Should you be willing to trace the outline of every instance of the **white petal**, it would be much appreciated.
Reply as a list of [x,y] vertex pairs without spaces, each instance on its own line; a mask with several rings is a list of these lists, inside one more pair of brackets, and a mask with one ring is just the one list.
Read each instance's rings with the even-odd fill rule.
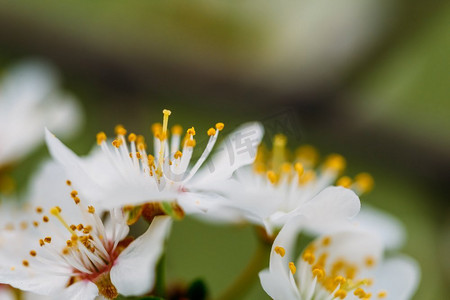
[[377,234],[381,237],[383,241],[385,246],[389,249],[399,249],[404,243],[406,235],[406,231],[402,223],[392,215],[364,204],[361,209],[360,213],[358,214],[354,220],[358,227],[366,230],[371,231]]
[[259,276],[261,284],[264,290],[269,296],[275,300],[293,300],[298,299],[295,292],[294,288],[289,281],[283,280],[285,279],[276,275],[278,274],[272,273],[267,269],[260,272]]
[[35,293],[43,295],[51,295],[63,290],[70,277],[66,276],[49,275],[42,272],[37,272],[21,267],[17,267],[17,269],[13,271],[8,268],[0,269],[0,283],[8,284],[14,287],[25,291],[29,291]]
[[386,259],[376,272],[376,276],[372,290],[372,294],[375,295],[381,290],[387,291],[387,295],[386,300],[404,300],[411,299],[417,289],[420,279],[420,269],[417,263],[410,257],[402,255],[392,258]]
[[82,187],[81,193],[85,193],[95,198],[98,193],[98,187],[94,185],[91,177],[86,172],[81,159],[67,147],[53,134],[47,129],[45,129],[45,135],[48,148],[53,158],[62,165],[65,169],[69,178],[73,182]]
[[323,190],[304,205],[300,207],[291,214],[301,214],[307,216],[310,221],[308,223],[308,230],[317,233],[322,233],[339,230],[348,225],[349,220],[359,212],[360,208],[360,201],[357,195],[351,190],[340,187],[328,187]]
[[84,280],[71,285],[56,296],[52,299],[61,299],[82,300],[89,300],[94,299],[98,296],[99,292],[97,286],[90,281]]
[[146,232],[128,246],[119,256],[115,264],[112,268],[110,274],[112,283],[115,285],[119,293],[126,296],[135,295],[141,295],[147,293],[153,288],[155,280],[155,268],[163,251],[165,239],[169,232],[172,222],[170,217],[164,216],[155,218]]
[[368,257],[372,258],[377,263],[381,261],[383,250],[383,245],[381,240],[375,235],[373,233],[360,230],[346,230],[344,231],[336,232],[328,235],[331,241],[329,245],[324,249],[328,254],[329,252],[328,261],[333,261],[337,259],[344,259],[348,262],[350,262],[359,266],[364,266],[365,262]]
[[[305,218],[302,216],[297,216],[292,218],[286,223],[278,234],[273,244],[270,255],[270,271],[275,274],[283,278],[288,282],[290,282],[289,276],[289,272],[288,264],[293,261],[294,254],[294,246],[297,239],[298,235],[305,223]],[[275,247],[281,247],[285,249],[285,254],[283,257],[275,252]]]
[[207,188],[211,183],[229,178],[235,170],[245,165],[253,163],[256,157],[257,148],[260,143],[264,133],[264,128],[260,123],[256,122],[247,123],[240,126],[225,138],[216,151],[216,153],[197,173],[189,183],[189,187]]

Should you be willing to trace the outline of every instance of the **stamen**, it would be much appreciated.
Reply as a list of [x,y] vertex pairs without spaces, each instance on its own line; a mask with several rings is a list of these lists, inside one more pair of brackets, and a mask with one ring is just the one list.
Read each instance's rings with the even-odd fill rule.
[[100,145],[107,140],[107,137],[105,133],[103,132],[99,132],[96,137],[97,140],[97,144]]
[[209,128],[207,132],[208,136],[214,136],[216,134],[216,130],[213,128]]
[[28,267],[29,265],[29,264],[28,260],[23,260],[22,262],[23,266]]
[[274,138],[273,145],[272,167],[275,172],[279,172],[283,163],[286,161],[286,151],[287,137],[281,134],[277,134]]
[[387,292],[385,291],[380,291],[377,295],[378,298],[386,298],[387,296]]
[[220,122],[218,124],[217,122],[215,126],[217,130],[222,131],[224,127],[224,123]]
[[38,213],[42,213],[43,211],[42,207],[38,206],[37,208],[36,206],[36,212]]
[[124,125],[120,125],[120,124],[115,127],[115,133],[118,135],[120,135],[125,136],[127,132],[127,130],[122,126]]
[[48,216],[43,216],[43,222],[47,223],[49,220]]
[[294,263],[293,262],[289,262],[289,268],[292,274],[295,275],[296,271],[296,268]]
[[181,135],[183,131],[182,127],[179,125],[174,125],[171,129],[172,136],[173,135]]
[[284,248],[280,246],[276,246],[274,249],[275,253],[279,254],[282,257],[284,257],[285,253],[285,249]]
[[339,289],[334,295],[336,298],[345,299],[347,295],[347,292],[345,290],[341,289]]
[[337,186],[341,186],[345,188],[350,188],[352,183],[352,182],[351,178],[347,176],[344,176],[339,179],[338,180],[336,183]]
[[56,217],[61,223],[72,235],[76,235],[74,231],[67,223],[62,217],[60,214],[61,210],[57,208],[59,207],[54,207],[50,209],[50,213]]
[[35,250],[32,250],[29,252],[31,256],[35,257],[37,254]]
[[177,159],[181,158],[182,156],[182,152],[181,151],[177,151],[174,155],[174,158]]
[[327,236],[328,237],[324,237],[324,239],[322,241],[322,245],[324,246],[328,246],[331,242],[331,237]]
[[71,186],[71,184],[72,184],[70,180],[66,180],[66,184],[69,186]]
[[162,175],[162,169],[164,161],[164,150],[165,142],[164,142],[167,137],[167,133],[168,121],[170,114],[171,116],[171,111],[164,108],[163,113],[163,119],[162,132],[160,137],[161,143],[158,159],[158,167],[156,173],[158,176],[158,180]]
[[338,154],[332,154],[328,156],[325,162],[325,168],[330,169],[337,172],[340,172],[344,170],[346,166],[346,162],[343,156],[342,156]]
[[374,185],[374,180],[372,176],[368,173],[361,173],[355,176],[355,182],[361,191],[361,194],[371,191]]
[[277,183],[278,179],[278,178],[275,172],[271,170],[269,171],[267,171],[267,177],[272,184],[273,184]]
[[135,142],[137,138],[136,134],[132,133],[130,133],[128,137],[128,140],[131,144],[131,142]]
[[373,267],[375,264],[375,259],[372,257],[368,257],[365,259],[365,263],[367,267]]
[[317,277],[318,280],[322,279],[325,275],[325,273],[324,269],[320,268],[314,268],[312,272],[314,277]]

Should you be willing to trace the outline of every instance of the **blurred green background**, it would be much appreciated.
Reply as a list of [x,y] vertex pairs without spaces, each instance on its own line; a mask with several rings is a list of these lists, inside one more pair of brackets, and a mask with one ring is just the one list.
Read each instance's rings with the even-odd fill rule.
[[[86,123],[77,138],[66,142],[79,154],[87,153],[94,142],[95,134],[101,130],[112,133],[115,124],[122,123],[130,130],[148,134],[151,123],[160,121],[163,107],[173,111],[171,122],[193,126],[201,133],[217,121],[224,122],[228,131],[239,123],[250,120],[272,121],[289,119],[291,147],[307,142],[316,145],[321,153],[340,152],[347,158],[351,176],[362,170],[372,173],[376,181],[375,190],[361,200],[393,213],[406,224],[409,237],[404,251],[418,260],[422,268],[422,281],[415,299],[445,299],[450,290],[450,206],[448,201],[450,168],[450,2],[441,0],[421,1],[416,0],[376,1],[343,0],[291,1],[121,1],[29,1],[20,2],[0,1],[0,61],[2,69],[23,58],[38,57],[55,64],[61,72],[64,87],[80,98],[86,113]],[[256,244],[252,229],[209,226],[194,219],[175,224],[168,252],[169,278],[171,282],[187,282],[197,278],[205,278],[215,296],[232,281],[252,254]],[[25,186],[28,175],[47,153],[44,146],[19,166],[14,175],[20,186]],[[248,299],[268,299],[257,283]]]

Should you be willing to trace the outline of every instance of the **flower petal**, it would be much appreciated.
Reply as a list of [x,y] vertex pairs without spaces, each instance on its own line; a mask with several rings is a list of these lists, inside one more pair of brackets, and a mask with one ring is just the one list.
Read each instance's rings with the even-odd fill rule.
[[383,290],[387,291],[387,295],[386,300],[406,300],[411,298],[414,294],[418,286],[420,279],[420,269],[416,261],[409,257],[404,255],[400,255],[392,258],[386,259],[376,272],[376,278],[374,285],[371,289],[373,295],[377,295],[379,291]]
[[295,210],[292,214],[301,214],[307,216],[309,220],[308,225],[308,230],[319,234],[327,232],[339,230],[348,225],[349,220],[359,212],[361,204],[357,195],[351,190],[340,187],[328,187],[323,190],[304,205]]
[[241,125],[225,138],[217,149],[216,153],[197,173],[189,183],[189,187],[203,188],[208,187],[211,183],[219,180],[223,180],[230,177],[234,171],[242,166],[253,163],[256,157],[257,148],[261,141],[264,133],[264,128],[259,122],[252,122]]
[[153,288],[155,279],[155,268],[163,251],[165,239],[169,232],[172,222],[170,217],[164,216],[155,218],[146,232],[130,244],[119,256],[115,264],[112,268],[110,274],[112,283],[114,284],[120,294],[127,296],[134,295],[141,295],[147,293]]
[[389,249],[399,249],[404,243],[406,235],[406,231],[402,223],[393,216],[387,213],[375,208],[368,205],[363,205],[359,214],[354,219],[358,227],[365,230],[371,231],[377,234],[381,237],[383,241],[385,246]]
[[91,281],[84,280],[71,285],[66,288],[53,299],[61,299],[82,300],[87,300],[94,299],[98,296],[99,292],[97,286]]
[[63,290],[70,277],[66,276],[51,275],[44,273],[46,271],[38,272],[31,269],[27,269],[22,267],[18,267],[13,271],[10,269],[5,267],[0,269],[0,282],[4,284],[8,284],[14,287],[22,290],[31,292],[43,295],[51,295]]
[[294,300],[298,299],[296,294],[290,282],[285,280],[277,274],[273,273],[267,268],[259,273],[260,282],[264,290],[269,296],[275,300]]

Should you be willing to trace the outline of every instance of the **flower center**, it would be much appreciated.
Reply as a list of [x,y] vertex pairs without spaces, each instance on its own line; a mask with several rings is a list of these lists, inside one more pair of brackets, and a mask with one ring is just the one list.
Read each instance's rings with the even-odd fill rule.
[[373,188],[374,182],[370,174],[366,173],[361,173],[355,176],[353,180],[347,176],[339,177],[346,167],[346,161],[340,154],[332,154],[326,157],[320,168],[315,167],[319,161],[319,155],[317,150],[313,147],[309,145],[304,145],[297,148],[294,154],[287,149],[287,137],[282,134],[276,134],[273,140],[272,151],[267,150],[264,146],[259,146],[253,168],[256,173],[264,177],[268,185],[279,188],[294,187],[324,187],[331,184],[353,189],[359,195],[369,192]]
[[[183,139],[181,139],[182,130],[181,126],[176,125],[171,128],[171,136],[169,142],[169,132],[168,128],[169,118],[171,114],[171,110],[163,109],[163,123],[156,123],[152,125],[153,139],[153,155],[147,152],[147,145],[143,136],[132,133],[128,134],[128,143],[126,138],[127,130],[121,125],[117,125],[115,129],[117,137],[112,143],[113,149],[106,143],[107,138],[105,133],[101,132],[97,134],[97,142],[103,151],[110,159],[111,163],[115,166],[123,180],[133,180],[135,182],[136,175],[141,178],[144,177],[151,181],[155,182],[159,188],[165,188],[168,179],[172,185],[176,182],[182,182],[186,181],[192,177],[207,158],[217,140],[218,134],[224,127],[223,123],[217,123],[215,128],[211,128],[206,132],[210,138],[202,155],[193,167],[188,172],[188,168],[196,142],[194,138],[196,133],[194,127],[188,129]],[[180,152],[180,145],[182,148]]]

